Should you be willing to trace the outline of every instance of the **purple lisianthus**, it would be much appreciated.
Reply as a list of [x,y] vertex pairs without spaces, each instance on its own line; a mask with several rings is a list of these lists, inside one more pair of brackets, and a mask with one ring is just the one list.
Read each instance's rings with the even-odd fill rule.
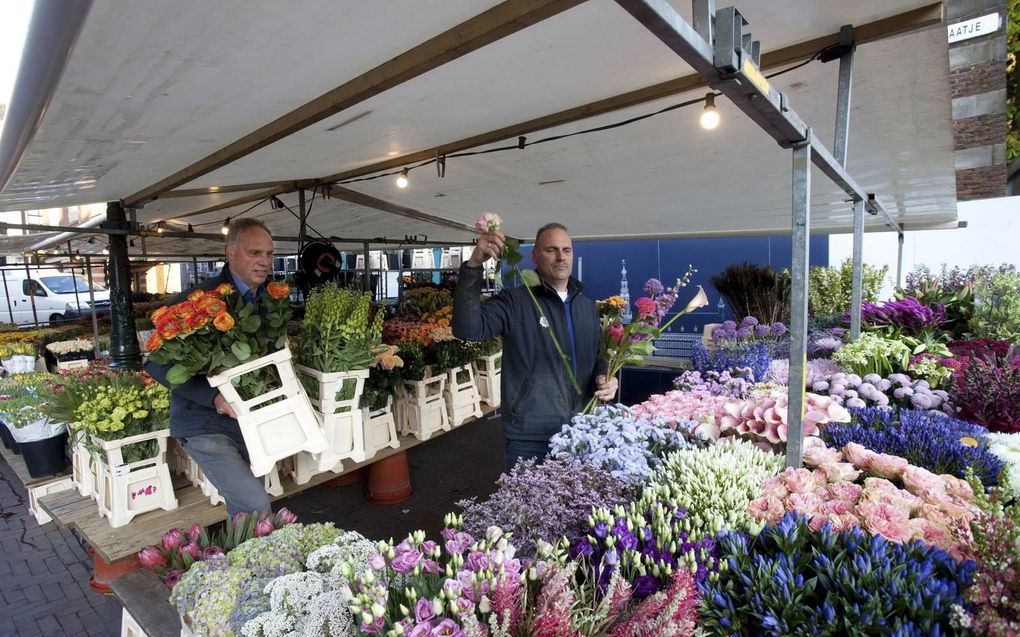
[[[426,621],[427,622],[421,622],[417,624],[407,633],[407,637],[427,637],[431,636],[432,626],[430,622]],[[430,609],[432,605],[429,603]],[[424,599],[419,601],[425,601]]]
[[478,551],[474,551],[468,555],[466,562],[467,568],[472,571],[477,572],[484,570],[489,566],[489,560],[485,553]]
[[643,288],[644,292],[650,296],[658,295],[664,293],[664,286],[657,278],[651,278],[646,281]]
[[410,573],[421,562],[422,556],[421,552],[412,548],[408,549],[397,553],[392,561],[391,565],[394,570],[401,573]]
[[658,592],[661,588],[661,583],[658,578],[650,575],[636,577],[634,581],[634,596],[640,598],[647,597]]
[[431,601],[423,597],[418,600],[414,608],[415,621],[419,623],[428,622],[433,619],[435,615]]

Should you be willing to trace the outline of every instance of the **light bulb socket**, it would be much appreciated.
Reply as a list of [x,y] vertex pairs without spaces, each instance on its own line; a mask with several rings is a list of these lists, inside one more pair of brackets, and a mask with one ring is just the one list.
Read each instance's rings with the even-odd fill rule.
[[406,188],[409,182],[408,178],[409,176],[409,169],[404,168],[400,173],[396,180],[396,184],[400,189]]
[[229,231],[230,222],[230,218],[228,215],[224,221],[221,230],[222,234],[227,235]]
[[714,93],[707,93],[705,100],[705,110],[715,110],[715,97]]

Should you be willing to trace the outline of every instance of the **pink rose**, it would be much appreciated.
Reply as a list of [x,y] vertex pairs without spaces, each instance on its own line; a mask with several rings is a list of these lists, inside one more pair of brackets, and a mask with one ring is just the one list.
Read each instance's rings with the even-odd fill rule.
[[968,502],[972,502],[974,498],[973,490],[970,484],[966,481],[949,474],[944,474],[940,476],[944,481],[947,493]]
[[870,477],[865,479],[864,488],[870,491],[890,491],[895,492],[900,491],[898,487],[890,481],[883,478],[876,478]]
[[500,230],[502,224],[502,220],[499,214],[490,212],[483,212],[475,224],[475,229],[483,233],[488,232],[492,232]]
[[778,476],[782,482],[791,493],[809,493],[814,492],[816,488],[822,486],[818,481],[817,476],[811,471],[807,469],[798,469],[788,468]]
[[875,452],[869,450],[859,444],[851,442],[844,446],[842,451],[845,458],[857,467],[866,470],[874,456],[876,456]]
[[753,500],[748,504],[747,511],[750,516],[759,522],[772,523],[777,522],[784,516],[785,512],[782,501],[778,498],[765,496]]
[[910,522],[912,533],[912,539],[920,540],[929,545],[944,549],[949,548],[953,543],[951,536],[947,528],[942,525],[924,518],[912,518]]
[[763,482],[760,490],[763,496],[772,497],[781,500],[787,498],[790,492],[782,481],[778,478],[769,478]]
[[857,479],[860,475],[860,471],[854,468],[854,464],[842,462],[827,462],[820,465],[819,468],[824,474],[827,481],[832,482],[846,481],[851,482]]
[[[841,462],[843,459],[841,451],[827,447],[824,444],[818,445],[805,446],[803,457],[805,466],[818,467],[824,464]],[[811,440],[818,440],[816,437]],[[808,439],[804,439],[806,444]]]
[[913,512],[919,510],[924,501],[906,491],[898,489],[892,490],[882,489],[874,490],[870,490],[866,488],[862,496],[862,500],[861,504],[867,503],[872,504],[883,504],[895,507],[899,509],[909,516]]
[[850,505],[855,505],[860,499],[863,490],[861,486],[850,482],[840,481],[831,483],[827,485],[826,490],[830,498],[844,502]]
[[888,454],[876,454],[871,460],[869,465],[861,468],[881,478],[896,479],[900,477],[909,465],[909,462],[904,458]]
[[911,537],[912,533],[909,521],[909,515],[900,508],[887,504],[872,503],[868,502],[858,505],[858,511],[862,518],[864,528],[874,534],[881,535],[892,542],[901,543],[908,541]]

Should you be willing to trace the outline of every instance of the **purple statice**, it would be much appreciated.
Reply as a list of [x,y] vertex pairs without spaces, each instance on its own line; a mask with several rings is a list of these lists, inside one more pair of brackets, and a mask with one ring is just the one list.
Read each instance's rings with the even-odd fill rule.
[[728,370],[754,380],[763,379],[773,358],[769,343],[753,342],[718,343],[710,350],[699,340],[694,343],[692,351],[692,369],[703,373],[712,370],[720,372]]
[[667,452],[688,447],[687,438],[699,423],[692,421],[668,422],[664,419],[638,416],[628,407],[618,404],[599,406],[593,414],[578,414],[550,439],[550,456],[564,461],[585,463],[601,467],[617,478],[632,484],[640,484],[647,480]]
[[956,419],[946,415],[911,409],[890,410],[873,408],[858,409],[850,407],[852,421],[848,423],[831,423],[822,431],[822,437],[830,447],[840,448],[853,441],[873,451],[894,455],[907,459],[911,464],[925,468],[937,474],[950,474],[963,479],[969,469],[985,484],[991,486],[997,483],[1003,463],[989,448],[986,429],[977,425]]
[[487,528],[497,526],[512,534],[511,539],[520,557],[533,557],[535,553],[535,542],[541,538],[551,542],[563,535],[573,540],[587,530],[587,519],[593,507],[610,507],[630,501],[634,495],[632,486],[599,467],[556,459],[550,459],[537,465],[534,460],[522,460],[507,474],[501,475],[497,482],[497,490],[481,503],[473,498],[456,503],[463,508],[464,529],[476,537],[484,536]]
[[692,370],[687,370],[673,381],[675,389],[683,391],[704,393],[714,396],[725,396],[739,398],[747,396],[754,384],[738,372],[709,370],[704,373]]
[[572,543],[570,553],[572,557],[580,558],[601,592],[605,592],[614,572],[619,571],[633,586],[633,598],[643,599],[658,592],[668,585],[671,576],[665,571],[668,565],[672,571],[682,567],[690,569],[696,582],[703,582],[718,568],[716,543],[713,537],[707,536],[693,543],[684,528],[686,512],[683,508],[657,501],[644,510],[636,502],[627,507],[595,509],[592,513],[587,534]]
[[663,293],[665,289],[662,283],[657,278],[650,278],[644,283],[643,289],[646,294],[653,297]]

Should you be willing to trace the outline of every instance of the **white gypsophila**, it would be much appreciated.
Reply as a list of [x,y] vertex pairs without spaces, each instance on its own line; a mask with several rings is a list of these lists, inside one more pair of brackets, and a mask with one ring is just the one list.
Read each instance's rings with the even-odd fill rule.
[[357,635],[357,624],[348,605],[338,591],[329,591],[318,596],[307,606],[307,614],[299,623],[297,634],[303,637],[345,637]]
[[306,568],[310,571],[321,573],[325,573],[329,572],[344,562],[344,553],[343,549],[335,544],[329,544],[318,548],[311,552],[306,561]]
[[61,355],[76,352],[84,352],[93,350],[94,345],[92,341],[79,339],[75,340],[53,342],[46,345],[46,349],[55,354]]
[[1020,433],[1007,434],[1003,433],[988,433],[987,437],[989,450],[1004,463],[1003,475],[1014,497],[1020,497]]
[[271,611],[279,613],[284,613],[299,617],[304,614],[309,603],[324,592],[326,588],[326,583],[324,578],[321,574],[309,571],[305,571],[286,575],[276,578],[266,585],[265,592],[269,597]]
[[283,614],[270,611],[261,614],[246,623],[242,628],[241,632],[244,637],[292,637],[294,633],[294,618],[287,614]]
[[368,564],[369,559],[379,551],[377,545],[363,536],[340,547],[342,558],[331,570],[331,574],[336,577],[341,577],[344,563],[349,564],[355,579],[362,577],[370,568]]

